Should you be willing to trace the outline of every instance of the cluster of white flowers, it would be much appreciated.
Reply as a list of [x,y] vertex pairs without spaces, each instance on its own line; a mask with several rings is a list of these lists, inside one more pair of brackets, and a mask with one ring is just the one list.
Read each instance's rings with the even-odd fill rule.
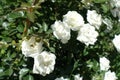
[[33,73],[39,74],[43,76],[44,76],[51,73],[54,69],[55,62],[56,56],[52,53],[45,51],[43,51],[43,47],[42,46],[43,42],[42,41],[36,42],[35,37],[31,37],[29,40],[25,39],[24,41],[23,39],[22,46],[22,52],[26,57],[30,57],[34,58]]
[[113,42],[114,45],[118,52],[120,53],[120,33],[119,35],[115,35],[115,36],[112,42]]
[[110,67],[110,62],[107,58],[103,57],[101,58],[100,59],[100,70],[102,70],[107,71]]
[[115,72],[112,72],[109,70],[110,66],[110,62],[107,58],[104,57],[100,58],[99,62],[100,60],[100,70],[101,70],[105,71],[104,80],[116,80],[117,78]]
[[51,26],[53,30],[53,33],[56,38],[61,40],[62,43],[67,43],[70,38],[71,34],[70,36],[70,29],[72,29],[74,31],[78,31],[80,28],[84,23],[83,17],[78,13],[75,11],[68,11],[68,13],[64,15],[63,16],[63,22],[59,21],[54,21],[56,22],[52,25]]
[[104,80],[116,80],[117,78],[115,72],[108,71],[105,73]]
[[78,12],[74,11],[68,11],[67,14],[63,15],[63,22],[59,21],[55,21],[55,23],[51,26],[53,30],[53,33],[56,38],[61,40],[62,43],[67,43],[70,38],[70,30],[77,31],[78,31],[78,35],[77,40],[78,40],[88,46],[89,44],[94,45],[94,44],[97,40],[98,33],[95,29],[95,28],[99,29],[99,28],[102,23],[102,19],[100,14],[96,14],[98,13],[94,10],[90,11],[91,10],[88,10],[87,15],[87,21],[90,22],[85,24],[84,22],[85,22],[83,18]]

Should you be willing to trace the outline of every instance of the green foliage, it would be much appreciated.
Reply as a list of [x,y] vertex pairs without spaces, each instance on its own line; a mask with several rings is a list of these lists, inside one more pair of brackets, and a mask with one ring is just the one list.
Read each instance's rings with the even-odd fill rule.
[[107,0],[92,0],[96,3],[103,3],[109,1]]
[[[118,18],[114,18],[110,12],[111,8],[109,2],[109,0],[84,0],[84,2],[81,2],[81,0],[45,0],[45,2],[41,3],[41,0],[0,0],[0,80],[38,80],[36,79],[43,80],[53,80],[57,77],[63,76],[66,77],[73,78],[72,75],[79,73],[83,76],[83,80],[100,80],[100,77],[103,77],[99,70],[99,57],[104,56],[108,57],[112,63],[110,64],[111,68],[110,69],[116,72],[118,79],[119,80],[120,78],[120,66],[119,61],[120,57],[119,54],[114,47],[112,40],[113,39],[115,34],[119,34],[120,32],[120,23],[116,20],[118,20]],[[104,23],[101,27],[99,31],[98,29],[99,35],[98,39],[95,45],[86,46],[82,43],[76,40],[77,32],[75,32],[71,31],[71,38],[67,44],[63,44],[53,36],[53,31],[51,30],[51,26],[54,22],[56,20],[62,20],[62,16],[68,12],[69,11],[77,11],[86,19],[87,8],[88,9],[95,9],[98,13],[102,14],[103,19],[104,18],[109,18],[110,20],[113,24],[113,28],[109,31]],[[45,49],[53,53],[57,56],[56,62],[55,69],[52,73],[44,77],[38,74],[33,74],[32,71],[33,66],[34,62],[31,62],[31,58],[27,58],[22,54],[21,49],[21,44],[23,37],[29,36],[33,36],[32,35],[39,37],[38,38],[43,40]],[[89,3],[95,6],[92,6],[87,3]],[[85,23],[87,23],[87,20],[85,20]]]
[[[22,78],[24,78],[25,75],[29,72],[29,69],[24,68],[20,70],[20,72],[19,72],[19,80],[22,80]],[[28,77],[28,80],[29,80],[29,77],[31,75],[27,76]],[[25,78],[27,78],[25,77]],[[31,77],[30,77],[31,78]],[[31,80],[31,79],[30,79]]]

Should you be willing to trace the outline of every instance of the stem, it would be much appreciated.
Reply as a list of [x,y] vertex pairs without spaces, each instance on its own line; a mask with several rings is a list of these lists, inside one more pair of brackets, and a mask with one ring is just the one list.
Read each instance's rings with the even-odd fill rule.
[[30,21],[27,19],[25,23],[25,27],[23,33],[23,37],[27,36],[28,34],[28,28],[30,25]]

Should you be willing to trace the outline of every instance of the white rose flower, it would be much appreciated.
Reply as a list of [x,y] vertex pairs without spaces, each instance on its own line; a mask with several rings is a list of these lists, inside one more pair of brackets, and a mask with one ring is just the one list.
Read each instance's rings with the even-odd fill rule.
[[66,23],[59,21],[55,21],[55,23],[51,26],[53,31],[54,36],[58,39],[60,39],[62,43],[67,43],[70,38],[70,28],[68,28]]
[[80,29],[78,34],[77,39],[78,40],[87,45],[88,47],[89,44],[94,45],[94,43],[95,43],[97,39],[98,33],[99,32],[95,31],[95,29],[92,25],[88,24],[84,24]]
[[92,25],[96,27],[96,29],[100,29],[99,28],[102,23],[102,18],[100,14],[99,14],[94,10],[90,11],[89,9],[87,12],[87,21]]
[[46,75],[51,73],[54,69],[56,56],[53,54],[49,52],[45,51],[42,52],[42,53],[35,56],[34,59],[33,73],[39,74],[43,76],[47,76]]
[[80,77],[80,74],[76,74],[78,75],[74,75],[74,80],[82,80],[82,77]]
[[78,12],[74,11],[68,11],[67,14],[66,13],[63,17],[63,22],[66,22],[68,24],[68,28],[69,27],[74,31],[80,30],[79,29],[84,23],[84,19],[83,18]]
[[117,78],[115,74],[115,72],[114,72],[109,71],[105,73],[104,80],[116,80]]
[[110,65],[110,62],[107,58],[103,57],[101,58],[100,58],[99,62],[100,60],[100,70],[102,70],[107,71],[110,67],[109,63]]
[[57,80],[70,80],[66,78],[66,79],[62,77],[54,79]]
[[119,35],[115,35],[115,37],[112,42],[113,42],[114,45],[118,52],[120,53],[120,33]]
[[37,54],[41,53],[41,52],[43,49],[42,44],[44,43],[42,41],[38,42],[36,42],[35,37],[31,37],[28,41],[27,39],[23,40],[21,47],[22,45],[22,54],[23,54],[27,57],[33,57]]

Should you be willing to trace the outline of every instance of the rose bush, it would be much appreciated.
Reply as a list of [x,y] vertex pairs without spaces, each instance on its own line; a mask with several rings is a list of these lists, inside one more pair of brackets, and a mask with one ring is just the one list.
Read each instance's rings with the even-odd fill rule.
[[120,62],[119,64],[120,56],[120,4],[120,0],[61,0],[6,0],[0,0],[0,80],[119,80],[120,78]]

